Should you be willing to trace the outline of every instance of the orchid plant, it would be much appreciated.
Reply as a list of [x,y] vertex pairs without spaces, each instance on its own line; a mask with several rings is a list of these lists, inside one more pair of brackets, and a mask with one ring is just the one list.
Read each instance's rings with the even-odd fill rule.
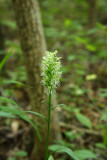
[[56,57],[57,51],[53,52],[50,52],[46,51],[46,56],[43,57],[42,63],[42,67],[43,73],[42,72],[43,80],[44,81],[42,81],[45,87],[46,87],[46,91],[49,95],[48,110],[48,126],[47,135],[46,150],[46,160],[48,160],[48,152],[49,136],[50,121],[51,105],[51,95],[52,91],[54,91],[58,85],[61,77],[62,72],[61,71],[61,63],[60,61],[61,57]]
[[[61,70],[61,63],[60,61],[61,57],[57,57],[57,55],[56,57],[57,51],[53,52],[46,51],[46,53],[42,60],[42,68],[43,72],[42,74],[43,78],[42,83],[45,87],[45,90],[48,95],[49,99],[48,97],[48,125],[47,133],[46,150],[46,155],[45,160],[54,160],[53,156],[50,154],[48,154],[49,137],[50,123],[50,118],[51,112],[53,108],[57,108],[55,107],[51,108],[51,100],[52,92],[55,91],[55,90],[58,86],[59,85],[62,73]],[[68,148],[64,147],[65,148],[59,148],[57,151],[65,152],[70,155],[73,159],[78,160],[78,159],[74,153]],[[59,106],[58,104],[57,106]]]

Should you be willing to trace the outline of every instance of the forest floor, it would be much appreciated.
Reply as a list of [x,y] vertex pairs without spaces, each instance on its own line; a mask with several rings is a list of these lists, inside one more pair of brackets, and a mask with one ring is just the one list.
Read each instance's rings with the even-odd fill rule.
[[[99,97],[99,92],[97,86],[99,84],[88,82],[82,87],[82,91],[85,86],[85,93],[82,93],[79,87],[75,89],[75,85],[69,77],[69,73],[64,74],[64,79],[61,83],[59,88],[57,89],[57,93],[56,97],[57,97],[58,104],[66,104],[66,107],[58,107],[57,109],[59,113],[60,117],[60,123],[59,121],[61,135],[63,139],[58,142],[54,142],[55,145],[64,145],[74,150],[86,149],[94,152],[99,160],[107,160],[107,152],[105,143],[106,139],[106,135],[103,134],[106,132],[106,126],[105,119],[101,118],[105,109],[106,103],[106,97]],[[6,160],[10,157],[22,157],[18,159],[23,160],[22,156],[27,159],[27,155],[29,156],[33,146],[32,131],[31,126],[24,121],[20,119],[15,119],[5,118],[1,117],[0,120],[0,156],[0,160]],[[12,95],[12,99],[16,101],[20,105],[23,110],[30,110],[30,104],[27,92],[27,88],[17,84],[11,84],[11,83],[4,87],[0,87],[0,92],[1,96],[6,96],[7,94]],[[11,68],[11,64],[9,67],[11,60],[11,58],[6,66]],[[69,157],[62,156],[63,160]],[[91,87],[91,92],[86,91]],[[3,79],[8,78],[4,76]]]

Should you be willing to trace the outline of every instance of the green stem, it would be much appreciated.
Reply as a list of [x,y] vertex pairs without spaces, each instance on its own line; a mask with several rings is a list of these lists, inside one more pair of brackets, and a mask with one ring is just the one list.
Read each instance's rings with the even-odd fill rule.
[[47,135],[46,148],[46,159],[44,160],[48,160],[48,150],[49,138],[49,134],[50,124],[50,120],[51,106],[51,89],[49,92],[49,96],[48,109],[48,124]]

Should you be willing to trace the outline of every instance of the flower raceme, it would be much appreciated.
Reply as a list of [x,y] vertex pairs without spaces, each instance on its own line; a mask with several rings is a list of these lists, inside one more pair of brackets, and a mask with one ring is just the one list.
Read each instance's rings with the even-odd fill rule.
[[61,71],[61,63],[60,61],[61,57],[57,57],[57,55],[56,57],[57,51],[53,52],[46,51],[46,53],[42,60],[42,68],[43,72],[42,74],[43,78],[42,82],[45,86],[48,92],[50,90],[55,90],[59,83],[61,76],[62,72]]

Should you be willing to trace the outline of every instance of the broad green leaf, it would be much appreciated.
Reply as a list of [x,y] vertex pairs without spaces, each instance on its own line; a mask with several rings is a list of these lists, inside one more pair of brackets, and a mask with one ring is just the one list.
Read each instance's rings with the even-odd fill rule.
[[74,152],[77,156],[78,156],[79,160],[86,160],[90,158],[95,159],[96,159],[96,156],[92,151],[88,150],[84,150],[86,149],[82,150],[78,150]]
[[25,151],[21,150],[20,150],[16,152],[15,151],[15,155],[17,155],[19,157],[23,157],[27,156],[27,153]]
[[97,50],[96,46],[91,44],[87,44],[86,47],[89,51],[93,51],[93,52]]
[[81,43],[86,44],[88,43],[88,39],[80,37],[76,37],[76,41]]
[[16,25],[15,21],[9,20],[5,19],[7,20],[4,19],[2,22],[2,26],[3,25],[12,29],[16,29],[17,28]]
[[107,121],[107,108],[103,113],[100,119],[103,120]]
[[104,93],[105,92],[97,94],[100,96],[98,97],[105,98],[107,97],[107,93],[106,92]]
[[104,51],[102,50],[98,52],[97,53],[99,58],[105,58],[106,61],[107,58],[107,51],[105,49]]
[[104,30],[105,29],[105,25],[101,24],[102,23],[97,22],[97,27],[100,29]]
[[47,37],[56,37],[58,33],[58,30],[55,28],[49,27],[45,27],[45,30],[44,30]]
[[65,18],[64,24],[66,27],[70,26],[72,22],[72,20],[67,18],[66,20]]
[[64,145],[59,145],[55,144],[50,146],[49,145],[49,149],[53,152],[65,147]]
[[87,75],[86,78],[87,82],[89,80],[94,80],[98,77],[97,76],[96,74],[90,74],[92,75]]
[[80,123],[86,127],[90,128],[91,130],[92,126],[92,123],[90,119],[86,116],[80,113],[76,113],[75,115],[77,119]]
[[53,145],[48,148],[53,151],[50,153],[50,155],[56,152],[61,153],[66,153],[72,158],[75,160],[80,160],[78,158],[72,150],[64,146],[58,145]]
[[60,104],[56,105],[50,109],[52,110],[58,107],[65,106],[66,108],[66,105],[64,104]]
[[0,73],[2,69],[7,60],[12,53],[12,51],[10,51],[4,58],[0,63]]
[[67,57],[68,61],[72,61],[76,59],[76,56],[74,55],[70,55]]
[[47,121],[49,120],[43,115],[36,112],[30,111],[24,111],[30,113],[31,113],[40,117]]
[[90,35],[95,33],[99,30],[97,28],[92,28],[86,31],[88,32],[85,34]]
[[68,148],[64,148],[62,149],[61,149],[57,152],[64,152],[68,154],[69,156],[75,160],[79,160],[78,156],[70,149]]
[[49,160],[54,160],[53,156],[51,154],[48,159]]
[[101,143],[96,143],[95,146],[101,149],[102,149],[106,150],[107,148],[105,144]]
[[65,133],[64,131],[65,136],[71,140],[77,139],[76,138],[81,136],[82,133],[74,133],[70,131],[66,131]]

